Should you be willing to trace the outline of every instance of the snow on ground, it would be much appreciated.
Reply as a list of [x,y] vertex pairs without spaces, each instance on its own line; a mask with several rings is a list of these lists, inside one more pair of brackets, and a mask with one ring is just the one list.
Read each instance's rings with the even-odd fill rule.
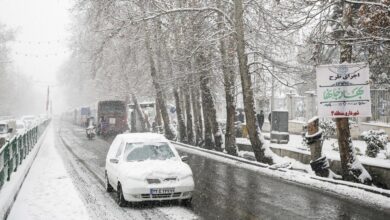
[[14,198],[21,186],[27,173],[31,166],[41,146],[47,132],[45,131],[31,151],[22,162],[22,164],[17,168],[17,172],[12,172],[11,179],[4,184],[0,191],[0,219],[5,217],[8,210],[12,205],[14,201],[13,197]]
[[390,127],[390,124],[388,123],[376,121],[370,121],[368,122],[362,122],[362,124],[375,125],[377,126]]
[[[170,206],[169,204],[163,205],[144,204],[145,206],[141,205],[134,207],[119,207],[116,201],[116,193],[107,193],[104,186],[104,166],[100,165],[105,163],[106,155],[106,150],[108,151],[109,144],[105,141],[99,138],[89,141],[85,136],[85,130],[78,127],[73,127],[70,129],[65,125],[60,125],[59,136],[56,140],[56,148],[64,161],[67,172],[71,174],[75,187],[80,194],[81,198],[85,204],[91,219],[107,220],[138,219],[167,219],[171,220],[196,219],[201,219],[190,209],[176,205]],[[70,147],[68,149],[64,144]]]
[[74,219],[80,220],[89,219],[88,213],[75,188],[68,173],[66,171],[63,162],[54,145],[54,133],[50,125],[47,136],[41,148],[19,193],[8,217],[9,220],[18,220],[53,219],[59,220],[62,219],[70,220]]
[[[365,155],[367,145],[364,141],[358,140],[353,140],[353,146],[359,149],[362,155],[358,155],[358,159],[364,164],[381,167],[390,168],[390,159],[386,159],[386,150],[381,150],[376,158],[372,158]],[[310,154],[309,148],[308,148],[302,144],[303,136],[290,134],[290,141],[286,144],[270,143],[270,146],[276,148],[285,149],[297,152],[302,153]],[[322,153],[328,158],[334,160],[340,160],[339,151],[334,150],[339,148],[338,147],[337,139],[330,138],[332,139],[325,140],[323,146]],[[237,138],[237,144],[250,144],[250,140],[246,138]],[[387,150],[390,155],[390,141],[387,145]],[[264,135],[269,137],[269,133],[264,133]]]

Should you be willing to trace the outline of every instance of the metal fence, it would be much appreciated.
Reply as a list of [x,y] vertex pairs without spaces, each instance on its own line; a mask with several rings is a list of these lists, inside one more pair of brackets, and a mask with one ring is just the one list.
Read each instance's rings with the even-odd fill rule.
[[390,90],[372,89],[371,90],[371,94],[372,112],[372,116],[371,120],[384,122],[385,123],[390,123]]
[[10,180],[12,173],[17,171],[17,168],[21,165],[23,161],[29,153],[33,148],[44,131],[49,124],[50,120],[46,120],[40,124],[30,129],[23,134],[15,136],[11,140],[7,142],[2,146],[0,146],[0,190],[5,183],[5,182]]

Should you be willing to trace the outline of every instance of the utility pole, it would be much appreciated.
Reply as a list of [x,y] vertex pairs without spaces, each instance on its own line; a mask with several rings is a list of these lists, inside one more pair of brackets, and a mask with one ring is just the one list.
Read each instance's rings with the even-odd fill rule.
[[49,106],[50,102],[49,104],[50,100],[49,102],[50,98],[50,86],[47,87],[47,92],[46,107],[46,114],[49,115]]
[[53,109],[52,100],[50,100],[50,116],[54,115],[53,114]]

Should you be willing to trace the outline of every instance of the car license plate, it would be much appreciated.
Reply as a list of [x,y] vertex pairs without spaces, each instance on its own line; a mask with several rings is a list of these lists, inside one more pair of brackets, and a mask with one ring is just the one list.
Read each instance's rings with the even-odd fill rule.
[[175,192],[175,189],[173,188],[151,188],[150,190],[150,194],[170,194]]

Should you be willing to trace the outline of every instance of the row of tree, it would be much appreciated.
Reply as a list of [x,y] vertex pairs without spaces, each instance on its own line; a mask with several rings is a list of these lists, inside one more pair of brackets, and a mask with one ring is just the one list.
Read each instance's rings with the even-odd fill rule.
[[[144,1],[140,0],[79,0],[74,7],[73,37],[70,45],[74,54],[64,66],[59,78],[69,84],[64,88],[72,105],[79,105],[105,98],[114,98],[129,99],[129,94],[135,94],[139,97],[154,97],[158,107],[157,124],[163,127],[167,138],[173,138],[174,134],[167,109],[167,104],[173,102],[176,107],[177,121],[180,141],[220,151],[224,149],[231,155],[237,154],[234,124],[237,103],[243,103],[249,137],[257,160],[268,163],[273,162],[260,131],[256,129],[255,106],[255,95],[259,93],[269,96],[270,91],[266,84],[273,78],[280,87],[302,91],[314,88],[314,65],[341,61],[356,62],[364,61],[370,63],[373,83],[377,86],[388,86],[389,74],[388,57],[383,56],[389,54],[389,1],[371,1],[363,2],[351,0],[340,1],[332,0],[251,1],[235,0],[167,0],[163,1],[157,0]],[[216,100],[224,100],[226,109],[226,124],[224,142],[216,108]],[[349,8],[351,22],[346,22],[345,9]],[[344,176],[351,176],[351,168],[346,165]],[[344,59],[346,48],[349,48],[350,59]],[[352,150],[350,145],[344,152]]]

